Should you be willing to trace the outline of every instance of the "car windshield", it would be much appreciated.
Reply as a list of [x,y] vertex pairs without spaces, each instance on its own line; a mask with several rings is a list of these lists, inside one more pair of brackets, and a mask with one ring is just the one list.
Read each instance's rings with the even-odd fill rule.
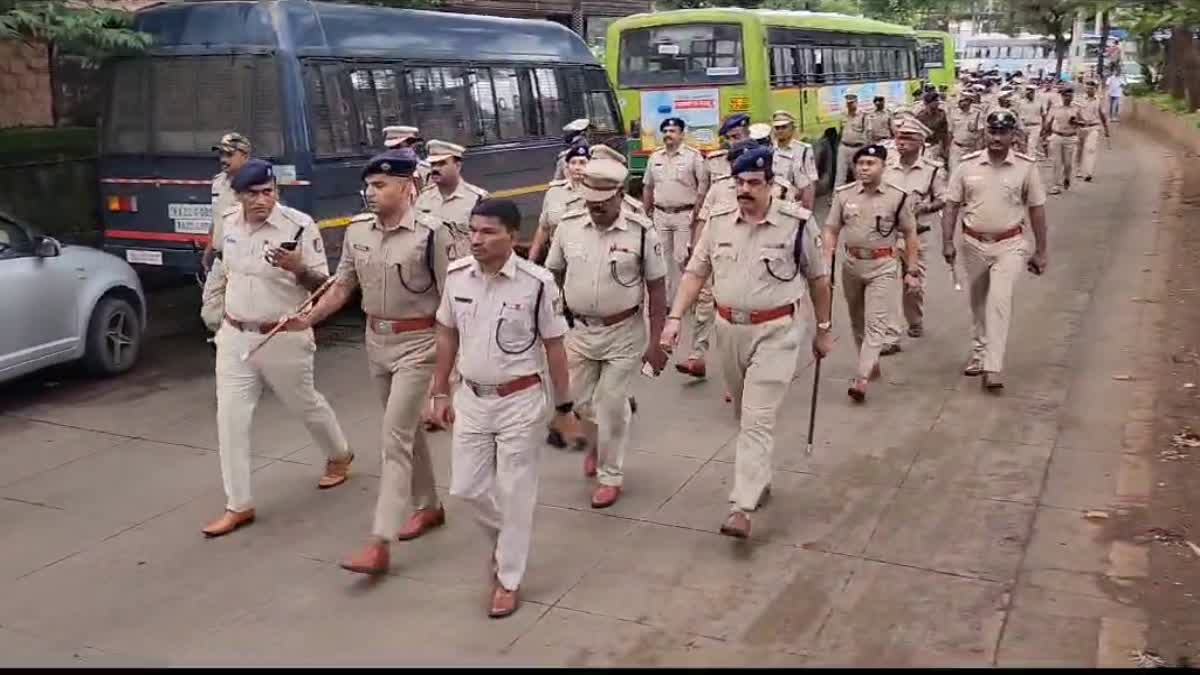
[[1142,75],[1142,70],[1140,64],[1134,63],[1125,63],[1122,67],[1122,71],[1124,75]]

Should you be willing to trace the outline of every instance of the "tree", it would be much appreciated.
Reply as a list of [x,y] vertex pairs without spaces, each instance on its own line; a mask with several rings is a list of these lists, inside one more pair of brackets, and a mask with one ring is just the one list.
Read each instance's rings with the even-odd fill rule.
[[0,0],[0,37],[48,46],[51,59],[56,51],[63,51],[83,57],[93,64],[117,54],[142,51],[150,45],[150,36],[132,29],[132,18],[128,13],[89,7],[72,7],[62,0]]
[[1006,32],[1014,33],[1023,28],[1049,36],[1054,40],[1056,60],[1055,77],[1061,76],[1062,64],[1071,41],[1071,30],[1077,10],[1094,5],[1088,0],[1009,0],[1009,24]]

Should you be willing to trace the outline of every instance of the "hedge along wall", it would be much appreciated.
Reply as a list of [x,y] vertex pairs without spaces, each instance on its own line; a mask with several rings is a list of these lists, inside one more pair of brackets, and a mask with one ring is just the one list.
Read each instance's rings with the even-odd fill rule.
[[12,129],[0,131],[0,209],[28,222],[50,235],[73,243],[98,244],[101,238],[95,157],[96,139],[95,130],[88,128],[61,128],[57,129]]

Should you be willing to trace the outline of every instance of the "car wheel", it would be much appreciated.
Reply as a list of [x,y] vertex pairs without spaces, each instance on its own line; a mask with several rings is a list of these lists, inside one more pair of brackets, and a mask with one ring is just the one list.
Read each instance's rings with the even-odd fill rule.
[[105,297],[97,305],[89,321],[84,366],[94,375],[111,376],[126,372],[134,365],[139,355],[142,337],[142,328],[138,313],[130,303],[118,297]]

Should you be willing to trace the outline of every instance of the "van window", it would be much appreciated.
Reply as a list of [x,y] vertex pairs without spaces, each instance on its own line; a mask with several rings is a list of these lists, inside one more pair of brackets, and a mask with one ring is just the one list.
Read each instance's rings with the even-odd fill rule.
[[535,68],[531,73],[534,99],[537,103],[540,115],[540,135],[556,136],[569,121],[566,103],[560,93],[558,80],[555,70],[551,68]]
[[476,145],[481,141],[472,125],[471,114],[475,106],[472,99],[471,75],[466,69],[455,67],[414,67],[407,69],[407,83],[412,115],[411,124],[419,128],[423,138],[444,140],[465,146]]
[[351,97],[341,82],[342,67],[337,64],[309,64],[304,71],[305,85],[310,112],[310,131],[315,137],[315,154],[320,157],[350,156],[358,153],[354,138],[351,111]]

